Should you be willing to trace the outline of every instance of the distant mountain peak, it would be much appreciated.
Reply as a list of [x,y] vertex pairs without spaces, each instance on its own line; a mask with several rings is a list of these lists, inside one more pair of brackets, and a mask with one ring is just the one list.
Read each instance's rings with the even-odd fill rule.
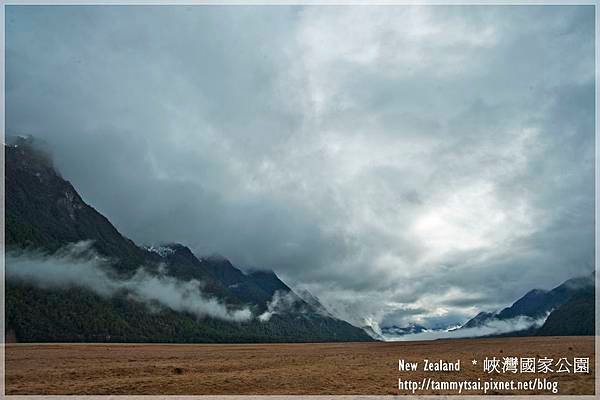
[[503,320],[509,320],[521,317],[526,317],[535,319],[544,318],[549,314],[566,303],[574,296],[583,290],[584,291],[594,287],[594,274],[586,276],[571,278],[550,290],[537,289],[533,289],[529,291],[511,305],[497,312],[481,312],[464,324],[460,329],[479,327],[494,321]]
[[402,326],[395,325],[382,327],[381,331],[384,336],[399,336],[411,334],[415,334],[428,331],[428,329],[421,325],[414,323],[410,323],[406,326]]

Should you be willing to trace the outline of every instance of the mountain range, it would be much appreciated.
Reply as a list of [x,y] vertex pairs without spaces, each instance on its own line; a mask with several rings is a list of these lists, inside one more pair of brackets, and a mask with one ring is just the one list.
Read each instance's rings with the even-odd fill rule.
[[[428,332],[425,327],[417,324],[382,327],[379,334],[370,327],[356,327],[332,315],[315,296],[305,290],[293,290],[272,271],[264,270],[243,271],[221,256],[198,257],[185,244],[169,243],[140,246],[121,234],[108,219],[84,201],[71,183],[64,179],[54,166],[52,158],[42,144],[31,138],[15,137],[5,145],[5,238],[7,253],[6,310],[6,333],[13,340],[28,342],[286,342],[327,341],[361,341]],[[498,311],[480,312],[455,331],[524,319],[529,322],[527,327],[505,332],[501,335],[589,335],[594,333],[595,275],[570,279],[550,290],[532,289],[508,307]],[[109,296],[93,286],[66,282],[58,286],[45,283],[60,278],[59,266],[47,263],[36,273],[50,278],[24,279],[27,275],[13,268],[27,268],[27,263],[56,258],[59,265],[75,243],[84,249],[74,256],[85,265],[92,260],[102,260],[102,268],[91,271],[113,288]],[[136,286],[142,284],[152,293],[140,291]],[[13,266],[9,260],[26,260]],[[200,313],[196,312],[197,305],[204,307]]]
[[573,278],[550,290],[534,289],[528,292],[509,306],[498,311],[481,311],[462,325],[445,328],[429,329],[418,324],[410,324],[406,326],[391,325],[381,327],[381,340],[393,340],[403,336],[424,333],[431,333],[433,338],[441,333],[449,333],[441,337],[514,336],[562,336],[593,335],[595,331],[595,273],[585,276]]
[[510,306],[496,312],[481,312],[461,326],[460,329],[475,328],[490,324],[499,321],[509,321],[518,318],[527,318],[533,321],[541,321],[542,325],[532,324],[526,329],[506,333],[512,335],[593,335],[595,330],[594,306],[595,302],[595,273],[586,276],[569,279],[551,290],[533,289],[517,300]]
[[427,331],[427,328],[418,324],[410,324],[407,326],[401,327],[397,325],[386,326],[381,328],[382,336],[399,336],[413,334],[421,333]]
[[[108,219],[84,201],[70,182],[64,179],[54,166],[52,158],[42,145],[30,138],[17,137],[5,145],[5,239],[7,254],[16,259],[32,253],[31,260],[59,258],[72,244],[89,244],[88,251],[73,256],[75,263],[103,262],[90,271],[113,290],[109,296],[100,289],[92,290],[94,281],[85,286],[73,282],[56,287],[59,271],[46,266],[34,279],[25,279],[23,270],[11,275],[11,266],[7,259],[6,304],[6,331],[13,340],[28,342],[268,342],[363,341],[373,340],[363,330],[331,315],[316,297],[305,291],[296,293],[272,271],[260,270],[245,272],[233,265],[227,258],[218,256],[198,257],[184,244],[172,243],[149,246],[139,246],[119,232]],[[222,315],[243,311],[246,316],[235,320],[209,313],[211,308],[228,311]],[[194,300],[209,310],[203,314],[194,313]],[[172,294],[159,291],[181,289],[176,298],[183,306],[174,303]],[[146,287],[142,289],[135,287],[141,276]],[[29,258],[25,257],[19,268],[27,268]],[[54,285],[44,284],[45,275]]]

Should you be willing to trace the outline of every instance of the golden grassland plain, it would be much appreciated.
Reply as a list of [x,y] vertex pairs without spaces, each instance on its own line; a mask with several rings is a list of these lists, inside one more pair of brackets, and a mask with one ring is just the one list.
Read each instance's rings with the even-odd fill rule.
[[[410,342],[334,343],[308,344],[229,344],[207,345],[131,344],[10,344],[6,346],[6,393],[58,395],[73,394],[147,394],[178,395],[271,394],[372,395],[411,394],[398,389],[398,378],[420,381],[424,378],[447,380],[507,379],[524,380],[537,377],[559,382],[559,394],[594,394],[594,337],[532,337],[527,338],[504,338],[464,339]],[[483,371],[483,358],[508,356],[561,358],[590,357],[590,374],[561,373],[535,374],[489,374]],[[423,372],[423,359],[455,361],[461,359],[461,372]],[[398,359],[420,362],[417,372],[399,372]],[[486,394],[552,394],[546,391],[519,392],[491,391]],[[430,390],[416,394],[457,394],[452,391],[437,392]],[[471,359],[479,360],[478,365],[473,365]],[[470,392],[466,394],[482,394],[482,392]]]

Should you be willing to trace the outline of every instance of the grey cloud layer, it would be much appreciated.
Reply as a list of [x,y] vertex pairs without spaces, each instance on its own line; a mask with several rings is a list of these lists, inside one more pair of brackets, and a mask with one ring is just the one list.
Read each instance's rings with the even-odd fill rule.
[[108,216],[123,233],[140,242],[181,241],[200,254],[218,252],[240,265],[275,269],[286,280],[306,286],[334,311],[352,321],[419,322],[432,325],[452,324],[483,309],[499,308],[534,287],[548,287],[593,268],[594,248],[594,13],[591,7],[7,7],[6,114],[7,132],[31,134],[50,141],[63,174],[79,188],[84,198]]

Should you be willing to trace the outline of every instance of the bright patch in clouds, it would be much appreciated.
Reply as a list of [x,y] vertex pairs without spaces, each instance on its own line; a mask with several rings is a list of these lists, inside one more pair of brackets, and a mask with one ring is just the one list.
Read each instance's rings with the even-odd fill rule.
[[506,207],[496,198],[493,186],[487,182],[470,187],[458,188],[456,192],[448,193],[433,206],[417,218],[412,230],[415,236],[428,250],[426,261],[442,261],[444,256],[452,252],[482,250],[493,248],[528,231],[531,225],[528,214],[519,208],[525,208],[525,205]]

